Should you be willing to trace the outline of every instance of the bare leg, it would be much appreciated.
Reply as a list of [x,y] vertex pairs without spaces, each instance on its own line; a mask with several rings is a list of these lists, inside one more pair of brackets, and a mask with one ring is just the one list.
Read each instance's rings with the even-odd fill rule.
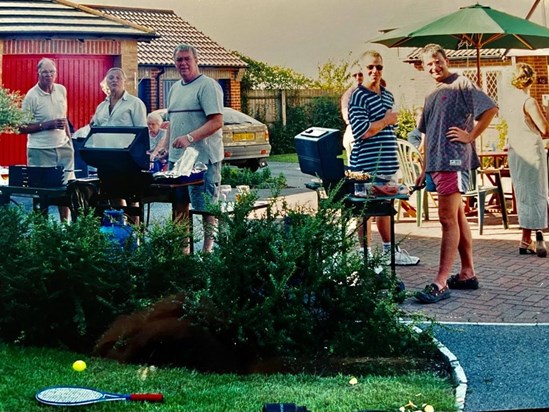
[[391,236],[390,217],[388,216],[379,216],[377,217],[376,218],[376,225],[381,237],[382,241],[385,243],[387,243],[391,242]]
[[530,229],[524,229],[523,227],[522,232],[522,237],[521,241],[525,248],[527,248],[532,242],[531,234],[532,230]]
[[188,203],[176,203],[173,212],[172,218],[175,223],[178,223],[186,221],[189,219],[189,214],[190,204]]
[[[453,264],[458,252],[458,247],[460,247],[460,225],[458,215],[460,209],[463,214],[462,199],[460,192],[449,195],[439,195],[438,210],[439,217],[442,227],[442,235],[440,251],[439,269],[434,281],[435,284],[441,289],[445,286]],[[459,253],[467,254],[465,250],[467,243],[465,240]]]
[[[190,205],[187,201],[183,203],[177,203],[173,206],[172,215],[172,219],[174,223],[182,223],[186,222],[190,225],[189,213]],[[183,246],[183,253],[188,255],[190,252],[190,246],[191,238],[185,238]]]
[[[364,226],[362,225],[363,220],[362,218],[358,218],[359,220],[357,233],[360,246],[364,248],[367,246],[371,246],[372,241],[371,226],[371,219],[368,219],[366,224],[367,228],[366,227],[367,242],[365,240]],[[366,243],[368,244],[366,245],[364,244]]]
[[461,261],[461,268],[459,276],[459,280],[466,280],[475,277],[474,263],[473,258],[473,243],[472,234],[464,210],[462,202],[460,200],[458,211],[458,223],[460,236],[459,241],[458,249]]
[[59,206],[58,208],[60,219],[63,222],[67,222],[70,220],[71,216],[70,208],[66,206]]
[[203,248],[203,252],[208,253],[212,251],[215,236],[214,235],[217,224],[217,219],[213,216],[204,215],[203,219],[204,239]]

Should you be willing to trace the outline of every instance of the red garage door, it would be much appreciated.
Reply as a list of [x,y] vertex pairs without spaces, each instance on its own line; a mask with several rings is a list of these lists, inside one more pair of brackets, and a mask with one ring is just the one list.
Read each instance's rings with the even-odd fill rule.
[[[97,106],[105,97],[99,85],[107,70],[113,66],[114,56],[96,55],[42,55],[38,56],[32,55],[4,55],[2,65],[2,80],[3,86],[11,90],[17,90],[24,95],[37,81],[37,72],[36,67],[39,60],[44,56],[53,59],[56,63],[58,71],[57,82],[64,85],[67,89],[68,97],[68,117],[76,130],[89,122]],[[26,164],[26,135],[0,134],[0,165]]]

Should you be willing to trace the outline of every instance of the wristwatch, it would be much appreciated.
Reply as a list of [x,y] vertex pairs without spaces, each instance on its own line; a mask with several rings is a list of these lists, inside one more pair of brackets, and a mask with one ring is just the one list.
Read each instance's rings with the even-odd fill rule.
[[186,136],[189,142],[189,143],[193,143],[194,139],[192,135],[191,134],[187,134]]

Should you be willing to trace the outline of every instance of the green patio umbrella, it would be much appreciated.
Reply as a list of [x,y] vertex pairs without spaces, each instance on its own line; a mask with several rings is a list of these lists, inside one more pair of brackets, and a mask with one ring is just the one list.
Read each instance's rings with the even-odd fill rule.
[[370,42],[383,44],[391,48],[398,47],[422,47],[430,43],[436,43],[447,49],[476,49],[477,82],[480,86],[480,48],[501,49],[536,49],[549,47],[549,28],[536,24],[524,19],[476,3],[476,5],[461,8],[456,12],[421,23],[395,29],[369,41]]

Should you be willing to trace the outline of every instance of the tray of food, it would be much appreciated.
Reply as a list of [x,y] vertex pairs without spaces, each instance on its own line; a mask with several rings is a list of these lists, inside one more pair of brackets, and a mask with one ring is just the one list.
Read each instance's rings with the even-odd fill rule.
[[186,176],[177,174],[170,171],[164,172],[158,172],[153,175],[153,184],[181,184],[199,182],[204,179],[205,170],[193,170],[190,175]]

